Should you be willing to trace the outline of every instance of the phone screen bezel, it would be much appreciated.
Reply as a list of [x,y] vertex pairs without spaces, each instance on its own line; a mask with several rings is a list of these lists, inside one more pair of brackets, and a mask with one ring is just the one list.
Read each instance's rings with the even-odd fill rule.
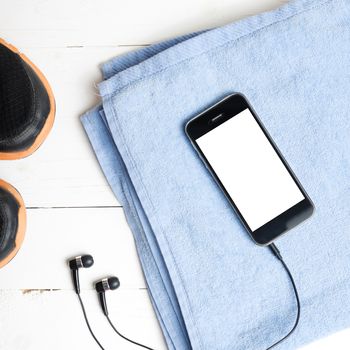
[[[225,98],[189,121],[185,127],[185,131],[190,140],[200,157],[235,210],[243,224],[254,241],[259,245],[267,245],[271,243],[276,239],[311,216],[314,210],[314,206],[311,200],[286,161],[257,115],[244,96],[238,92]],[[303,195],[305,199],[298,203],[257,229],[252,231],[240,211],[220,180],[215,171],[196,142],[197,139],[207,133],[234,117],[245,109],[249,109],[251,113],[287,170]]]

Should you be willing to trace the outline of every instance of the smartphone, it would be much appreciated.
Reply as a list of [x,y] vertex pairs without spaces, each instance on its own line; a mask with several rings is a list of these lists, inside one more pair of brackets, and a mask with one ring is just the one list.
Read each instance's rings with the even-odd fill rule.
[[192,144],[221,189],[233,207],[255,243],[265,246],[270,244],[277,238],[310,217],[313,213],[314,207],[312,202],[251,106],[242,94],[234,94],[228,96],[216,104],[189,121],[186,125],[185,130]]

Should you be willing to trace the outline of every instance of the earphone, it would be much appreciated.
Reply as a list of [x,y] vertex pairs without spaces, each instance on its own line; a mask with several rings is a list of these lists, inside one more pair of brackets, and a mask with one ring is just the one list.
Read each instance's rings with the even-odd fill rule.
[[[80,295],[79,268],[89,268],[94,265],[94,260],[91,255],[85,254],[87,255],[81,255],[73,258],[68,261],[69,267],[71,271],[74,288],[80,302],[80,303],[86,323],[91,335],[102,350],[105,350],[93,332],[89,323],[84,305]],[[114,276],[110,276],[112,277],[107,277],[95,282],[95,289],[98,294],[99,302],[103,312],[113,330],[122,338],[127,341],[141,347],[146,349],[153,350],[153,349],[142,344],[136,342],[126,337],[119,332],[115,327],[109,317],[106,299],[105,292],[109,290],[117,290],[120,286],[120,282],[118,278]]]
[[70,260],[69,261],[69,266],[71,270],[72,274],[72,276],[75,292],[80,295],[79,270],[78,272],[79,268],[87,268],[91,267],[94,263],[93,257],[90,255],[84,255],[82,256],[78,256]]
[[[129,342],[136,345],[149,350],[153,350],[152,348],[145,346],[130,339],[121,334],[115,327],[109,317],[108,312],[105,292],[109,290],[117,290],[120,286],[120,282],[118,278],[114,276],[110,277],[107,277],[100,280],[95,283],[95,288],[99,298],[99,302],[103,312],[111,327],[120,337]],[[90,268],[94,263],[93,257],[90,255],[81,255],[69,260],[69,266],[71,270],[74,288],[79,300],[87,326],[92,336],[101,349],[105,350],[93,332],[89,323],[83,302],[80,295],[79,270],[81,268]],[[300,317],[300,302],[297,288],[292,275],[276,245],[272,243],[268,246],[277,259],[281,262],[291,281],[297,304],[297,314],[296,319],[292,328],[286,335],[267,348],[267,350],[272,349],[290,336],[296,330]]]
[[95,283],[95,288],[98,294],[101,307],[105,316],[108,316],[108,312],[105,295],[105,291],[108,290],[114,290],[120,287],[120,283],[118,278],[113,276],[114,277],[105,278]]

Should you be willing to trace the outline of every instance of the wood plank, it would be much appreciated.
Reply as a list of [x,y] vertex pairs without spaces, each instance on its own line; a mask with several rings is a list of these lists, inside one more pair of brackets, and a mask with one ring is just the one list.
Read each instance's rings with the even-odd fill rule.
[[94,105],[99,101],[95,84],[101,80],[98,64],[116,55],[126,52],[129,48],[67,48],[55,49],[38,48],[25,50],[26,54],[41,68],[51,83],[56,98],[57,110],[54,128],[48,138],[37,152],[28,158],[16,161],[0,161],[0,176],[15,186],[21,193],[27,206],[34,207],[119,205],[111,191],[98,165],[79,119],[80,114]]
[[[74,349],[96,350],[98,347],[88,332],[78,300],[73,291],[30,292],[12,291],[0,291],[0,327],[1,331],[0,344],[0,349],[7,350],[26,350],[49,349],[53,350]],[[110,316],[117,329],[124,335],[141,342],[158,350],[166,349],[162,335],[148,298],[147,291],[143,290],[117,290],[107,294]],[[96,292],[92,291],[84,291],[82,295],[91,325],[96,335],[106,349],[117,349],[130,350],[135,349],[135,345],[126,342],[115,334],[105,319],[98,304]]]
[[[0,348],[4,350],[26,350],[49,349],[53,350],[72,349],[79,349],[96,350],[97,347],[86,328],[77,298],[72,291],[48,291],[44,292],[32,291],[0,291],[0,325],[1,331]],[[136,341],[140,341],[158,350],[166,349],[160,329],[154,316],[152,308],[145,290],[118,290],[107,294],[110,316],[120,332]],[[95,291],[84,291],[82,295],[92,327],[106,349],[116,349],[131,350],[136,348],[116,336],[107,323],[99,307]],[[331,349],[348,350],[350,335],[350,330],[344,330],[300,348],[300,350],[327,350]]]
[[139,44],[145,44],[193,31],[222,25],[246,16],[278,7],[287,0],[223,0],[219,2],[210,0],[181,0],[174,2],[163,2],[156,0],[143,1],[131,0],[122,2],[111,0],[105,0],[102,4],[93,0],[32,1],[11,0],[11,5],[6,6],[6,10],[0,11],[0,31],[4,37],[22,47],[51,47],[82,46],[101,46]]
[[146,288],[136,252],[133,237],[125,220],[122,208],[112,208],[96,209],[90,208],[88,209],[42,209],[28,210],[28,227],[24,243],[18,254],[10,263],[0,270],[0,289],[7,290],[42,289],[72,289],[70,271],[67,265],[68,258],[85,253],[93,255],[95,262],[94,267],[81,270],[81,288],[86,289],[92,289],[94,281],[109,275],[116,275],[120,280],[122,290]]
[[[27,159],[13,162],[0,162],[0,173],[2,178],[14,184],[23,195],[26,205],[32,207],[118,205],[103,176],[91,150],[85,134],[80,124],[79,115],[99,101],[94,85],[101,80],[98,64],[136,47],[101,47],[101,45],[113,45],[151,42],[171,36],[186,32],[225,23],[246,15],[274,7],[280,4],[281,0],[265,0],[258,3],[254,0],[245,1],[244,6],[238,6],[239,0],[233,1],[226,0],[218,5],[210,0],[161,4],[156,0],[150,3],[133,1],[120,3],[109,0],[99,7],[96,2],[79,0],[74,2],[66,0],[61,2],[49,1],[36,3],[13,0],[6,10],[0,12],[0,30],[5,38],[24,51],[40,68],[48,78],[54,90],[57,106],[57,114],[54,129],[39,151]],[[93,46],[86,48],[79,47],[85,45]]]
[[348,350],[349,348],[350,333],[350,329],[347,329],[333,334],[325,338],[316,341],[301,348],[299,349],[302,350],[327,350],[331,349],[344,350]]
[[[99,100],[93,84],[101,79],[97,64],[131,49],[119,45],[143,45],[188,32],[224,24],[246,16],[277,7],[287,0],[225,0],[218,2],[203,0],[164,2],[157,0],[120,2],[106,0],[102,3],[91,0],[33,1],[10,0],[0,13],[0,35],[24,50],[44,71],[54,88],[58,109],[54,131],[40,150],[30,158],[14,162],[0,162],[0,176],[13,183],[21,192],[28,206],[35,207],[118,205],[106,182],[92,153],[78,119],[79,114]],[[0,270],[0,349],[8,350],[57,349],[97,349],[88,333],[72,288],[66,261],[70,256],[84,252],[92,252],[96,263],[92,269],[85,269],[81,279],[83,294],[93,326],[106,348],[135,349],[116,336],[108,327],[100,311],[91,281],[107,274],[117,274],[122,283],[120,290],[107,294],[111,316],[123,333],[160,350],[165,348],[147,293],[130,231],[120,208],[78,209],[41,209],[28,211],[28,230],[24,246],[12,263]],[[303,348],[305,350],[348,349],[350,330],[345,330]],[[35,289],[61,289],[46,293]]]

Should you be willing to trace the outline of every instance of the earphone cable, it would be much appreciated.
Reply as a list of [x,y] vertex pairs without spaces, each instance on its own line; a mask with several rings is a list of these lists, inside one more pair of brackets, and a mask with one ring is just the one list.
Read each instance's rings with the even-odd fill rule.
[[294,332],[298,325],[299,324],[300,316],[301,309],[299,296],[297,288],[293,277],[279,250],[276,245],[272,243],[268,246],[272,252],[277,258],[281,263],[285,270],[289,278],[292,285],[296,301],[297,307],[297,312],[295,321],[293,326],[291,330],[285,336],[269,347],[266,349],[269,350],[273,348],[285,340]]
[[105,315],[109,323],[113,329],[117,334],[119,336],[125,340],[138,346],[146,349],[153,350],[153,349],[142,344],[136,342],[126,337],[119,332],[115,327],[108,315]]
[[99,341],[92,330],[88,319],[87,316],[83,301],[82,300],[80,294],[77,294],[79,300],[83,313],[85,321],[91,335],[100,348],[100,349],[105,350],[104,348]]

